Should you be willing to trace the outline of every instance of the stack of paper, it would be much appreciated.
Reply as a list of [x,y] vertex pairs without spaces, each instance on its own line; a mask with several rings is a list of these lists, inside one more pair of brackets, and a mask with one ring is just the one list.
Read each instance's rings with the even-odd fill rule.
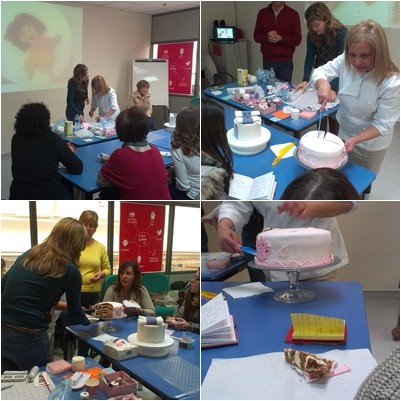
[[234,173],[233,178],[230,183],[229,197],[244,200],[263,199],[268,200],[272,200],[273,198],[276,186],[275,176],[272,171],[268,173],[253,179],[249,177],[240,174]]
[[215,297],[201,307],[201,315],[202,319],[201,324],[201,344],[202,348],[233,344],[237,344],[238,342],[233,321],[233,318],[229,313],[228,305],[222,293],[220,293]]
[[344,343],[346,339],[346,325],[344,319],[322,316],[313,314],[293,313],[291,315],[292,326],[286,338],[286,342],[301,343],[305,342],[330,343]]

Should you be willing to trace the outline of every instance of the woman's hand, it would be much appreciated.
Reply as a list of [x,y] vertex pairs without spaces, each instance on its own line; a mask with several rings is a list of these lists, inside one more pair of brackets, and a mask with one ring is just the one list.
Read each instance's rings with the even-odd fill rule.
[[355,143],[354,138],[350,138],[346,140],[344,146],[345,144],[345,148],[347,152],[348,153],[352,152],[355,146]]
[[137,315],[139,315],[141,313],[141,309],[137,307],[124,307],[124,313],[130,316]]
[[[185,319],[178,317],[174,318],[169,318],[166,319],[166,323],[174,327],[177,330],[181,330],[183,331],[188,330],[192,327],[191,326]],[[171,324],[167,323],[167,319],[171,319],[170,322],[170,323]],[[174,322],[173,320],[174,319]]]
[[101,271],[97,272],[91,276],[90,281],[94,283],[95,283],[102,279],[103,277],[103,273],[104,272]]
[[67,145],[70,150],[74,153],[76,153],[76,148],[74,144],[70,142],[67,142]]
[[218,228],[218,239],[221,250],[230,253],[238,253],[242,254],[241,243],[236,232],[235,232],[233,228],[233,224],[230,219],[225,218],[219,221]]
[[294,88],[295,91],[302,90],[302,94],[303,93],[305,92],[308,85],[308,82],[306,81],[302,81],[301,83],[297,84]]
[[331,87],[328,81],[324,79],[319,79],[316,83],[317,89],[318,87],[317,93],[318,101],[321,105],[320,111],[325,109],[326,105],[330,98],[331,94]]

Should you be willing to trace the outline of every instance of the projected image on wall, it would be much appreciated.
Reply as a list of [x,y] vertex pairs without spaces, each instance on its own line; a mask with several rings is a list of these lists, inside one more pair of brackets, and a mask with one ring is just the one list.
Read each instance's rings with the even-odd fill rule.
[[2,36],[2,92],[10,92],[67,87],[67,80],[71,77],[74,66],[82,61],[82,9],[38,2],[2,2],[1,30]]

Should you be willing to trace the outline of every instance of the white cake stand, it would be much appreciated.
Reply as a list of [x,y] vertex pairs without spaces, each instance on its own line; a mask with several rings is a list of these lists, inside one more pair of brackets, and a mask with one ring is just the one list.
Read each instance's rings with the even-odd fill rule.
[[281,268],[265,266],[259,265],[251,261],[248,264],[250,267],[263,270],[274,271],[287,272],[289,280],[289,289],[279,292],[274,295],[274,298],[277,302],[291,304],[301,303],[311,301],[315,298],[316,294],[312,291],[299,289],[299,273],[306,271],[311,271],[334,266],[341,262],[340,258],[335,256],[332,262],[328,264],[319,266],[320,267],[296,268],[293,267],[289,268]]
[[261,134],[260,138],[250,141],[242,141],[235,138],[234,133],[234,128],[228,130],[227,134],[227,138],[230,147],[233,152],[237,154],[244,155],[251,155],[256,154],[262,152],[265,148],[271,137],[270,131],[266,127],[261,127]]
[[138,354],[148,357],[162,357],[168,355],[170,347],[174,344],[174,339],[167,335],[162,343],[147,343],[137,340],[137,333],[134,333],[128,336],[127,340],[138,347]]

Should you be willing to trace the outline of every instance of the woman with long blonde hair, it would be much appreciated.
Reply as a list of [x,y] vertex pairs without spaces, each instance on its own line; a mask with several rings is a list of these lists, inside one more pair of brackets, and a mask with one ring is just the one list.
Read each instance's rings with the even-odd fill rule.
[[104,77],[98,75],[93,78],[91,82],[92,90],[92,96],[91,109],[89,113],[89,117],[93,117],[95,112],[98,107],[99,109],[99,116],[94,120],[98,121],[102,118],[106,119],[115,120],[120,111],[115,90],[108,85]]
[[36,365],[43,366],[51,360],[50,351],[50,343],[47,331],[51,317],[51,310],[58,302],[63,293],[66,292],[67,308],[72,324],[90,324],[82,310],[80,301],[81,277],[77,265],[81,252],[85,247],[87,235],[85,227],[78,220],[68,217],[62,219],[56,224],[47,238],[40,244],[36,245],[19,257],[2,279],[2,312],[1,316],[2,324],[1,341],[2,345],[1,370],[26,370]]
[[379,24],[372,20],[366,20],[350,28],[346,37],[344,53],[335,59],[316,69],[312,75],[312,79],[317,89],[318,100],[323,110],[331,95],[331,80],[338,77],[339,81],[338,97],[340,101],[340,108],[337,114],[337,118],[340,126],[339,137],[343,139],[350,160],[378,173],[386,152],[392,141],[394,126],[400,116],[400,83],[399,70],[392,60],[385,32]]

